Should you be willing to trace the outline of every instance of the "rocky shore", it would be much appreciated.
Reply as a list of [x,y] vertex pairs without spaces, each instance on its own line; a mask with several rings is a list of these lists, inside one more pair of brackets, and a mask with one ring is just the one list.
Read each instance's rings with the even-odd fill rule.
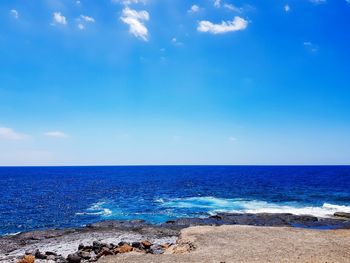
[[[30,263],[34,262],[68,263],[91,262],[110,256],[128,253],[155,254],[173,253],[179,246],[178,238],[182,229],[194,226],[250,225],[255,226],[286,227],[293,227],[319,229],[350,229],[350,215],[345,213],[338,213],[330,218],[319,218],[307,215],[279,214],[269,214],[265,213],[259,214],[220,213],[206,218],[182,218],[157,225],[153,225],[141,220],[123,221],[105,221],[92,224],[83,228],[58,230],[44,230],[28,232],[0,238],[0,262],[13,262]],[[191,245],[186,249],[191,250]]]

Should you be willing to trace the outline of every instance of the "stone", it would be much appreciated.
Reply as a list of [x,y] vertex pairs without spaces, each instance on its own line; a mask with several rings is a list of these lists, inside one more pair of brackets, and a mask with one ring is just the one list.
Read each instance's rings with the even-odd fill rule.
[[165,250],[164,249],[161,245],[152,245],[149,252],[152,254],[163,254]]
[[42,253],[38,250],[36,250],[35,254],[35,258],[40,259],[46,259],[47,257],[48,256]]
[[23,258],[18,261],[18,263],[34,263],[35,261],[35,257],[32,255],[25,255]]
[[142,244],[143,248],[148,249],[152,246],[152,243],[148,242],[150,241],[145,240],[141,242],[141,246]]
[[132,247],[140,249],[141,247],[142,249],[142,244],[139,242],[132,242]]
[[90,252],[84,251],[79,251],[78,254],[82,259],[86,259],[87,260],[91,258],[91,256]]
[[68,263],[80,263],[81,261],[81,257],[77,254],[69,254],[67,258]]
[[85,247],[83,243],[80,243],[78,247],[78,251],[79,250],[85,249],[83,248]]
[[113,253],[110,249],[106,247],[102,247],[100,251],[97,255],[98,258],[103,257],[101,256],[113,255]]
[[339,217],[346,218],[350,219],[350,213],[342,212],[336,212],[335,211],[334,216]]
[[44,253],[48,256],[53,255],[53,256],[57,256],[57,253],[49,251],[48,251]]
[[127,253],[133,251],[134,248],[128,244],[125,244],[121,246],[114,249],[114,253]]

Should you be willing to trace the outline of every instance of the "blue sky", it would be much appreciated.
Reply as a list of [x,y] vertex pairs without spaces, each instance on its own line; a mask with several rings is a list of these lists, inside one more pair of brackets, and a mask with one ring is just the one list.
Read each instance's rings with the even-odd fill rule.
[[168,0],[79,0],[39,0],[35,1],[13,0],[2,0],[0,6],[0,165],[79,165],[110,164],[350,164],[350,3],[345,0],[301,0],[279,1],[229,0],[225,1],[203,0],[192,1]]

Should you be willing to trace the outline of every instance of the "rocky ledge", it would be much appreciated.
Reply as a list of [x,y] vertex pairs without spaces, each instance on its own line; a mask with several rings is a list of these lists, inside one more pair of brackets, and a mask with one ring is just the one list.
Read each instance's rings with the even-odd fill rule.
[[142,220],[122,221],[114,220],[98,222],[79,229],[51,230],[34,231],[0,238],[0,262],[9,262],[32,263],[35,259],[35,262],[58,262],[62,263],[91,262],[96,261],[102,257],[134,251],[142,253],[161,254],[176,243],[178,237],[181,229],[191,226],[212,225],[216,226],[225,225],[281,226],[327,229],[350,229],[350,219],[343,213],[338,213],[330,218],[318,218],[310,215],[276,214],[263,213],[257,214],[225,213],[221,213],[205,218],[182,218],[165,222],[165,223],[157,225],[152,225]]

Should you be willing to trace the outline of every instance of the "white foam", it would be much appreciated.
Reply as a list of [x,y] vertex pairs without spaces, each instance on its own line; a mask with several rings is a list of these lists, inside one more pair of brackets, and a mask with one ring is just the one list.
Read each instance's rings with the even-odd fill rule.
[[170,200],[161,204],[161,206],[174,208],[203,209],[209,213],[214,214],[220,212],[229,212],[252,213],[291,213],[297,215],[313,215],[319,217],[330,217],[336,212],[350,212],[350,206],[340,205],[325,203],[321,206],[304,206],[298,203],[272,203],[256,200],[233,199],[217,198],[208,196],[210,197],[201,197],[179,198]]
[[103,207],[106,205],[106,202],[98,202],[93,204],[84,212],[77,212],[76,215],[99,215],[108,217],[109,216],[113,213],[111,209]]

